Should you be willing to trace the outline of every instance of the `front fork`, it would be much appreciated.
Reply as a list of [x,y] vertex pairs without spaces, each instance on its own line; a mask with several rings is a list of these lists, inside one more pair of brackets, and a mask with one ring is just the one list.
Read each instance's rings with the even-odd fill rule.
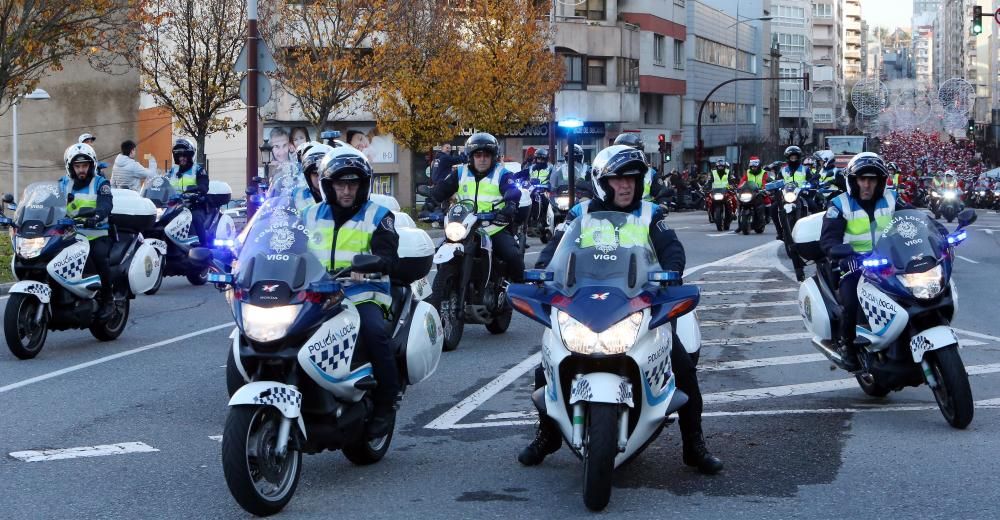
[[[582,452],[584,448],[583,443],[585,420],[585,401],[579,401],[573,405],[573,411],[572,422],[573,426],[571,443],[574,449]],[[619,410],[617,447],[619,452],[624,452],[627,447],[628,438],[629,408],[623,405]]]

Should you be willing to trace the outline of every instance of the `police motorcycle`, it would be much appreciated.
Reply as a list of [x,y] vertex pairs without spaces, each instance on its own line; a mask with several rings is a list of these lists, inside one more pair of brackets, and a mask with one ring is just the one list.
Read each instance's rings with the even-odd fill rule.
[[[350,273],[364,273],[373,278],[379,265],[377,256],[356,255],[351,266],[331,274],[308,248],[310,234],[290,206],[288,212],[270,208],[248,231],[232,273],[212,273],[209,280],[224,288],[236,322],[227,365],[235,368],[238,380],[226,380],[232,394],[222,440],[222,462],[225,479],[232,496],[247,512],[262,516],[277,513],[290,501],[299,482],[303,453],[314,454],[327,450],[339,450],[355,465],[378,463],[388,452],[393,434],[370,440],[365,435],[365,425],[375,409],[371,392],[376,386],[366,348],[359,344],[360,316],[348,296],[353,289],[364,290],[357,284],[385,282],[353,282]],[[424,231],[405,227],[400,234],[399,254],[409,276],[391,281],[391,316],[387,321],[403,387],[424,381],[436,370],[442,347],[441,322],[434,307],[425,301],[430,292],[425,277],[430,270],[434,244]]]
[[[196,192],[178,193],[165,176],[159,176],[148,181],[141,192],[142,196],[152,201],[156,208],[156,223],[144,235],[164,242],[166,246],[165,267],[161,276],[185,276],[191,284],[198,286],[206,284],[212,258],[202,255],[191,256],[190,252],[198,245],[207,246],[222,240],[227,243],[233,242],[237,236],[235,224],[231,216],[221,212],[221,208],[231,200],[231,189],[227,183],[219,181],[210,181],[209,190],[206,196],[207,204],[205,227],[210,244],[199,244],[199,239],[192,226],[191,208],[202,203],[202,197]],[[156,294],[161,284],[161,278],[147,294]]]
[[733,221],[736,217],[737,205],[735,196],[732,190],[728,188],[714,188],[711,190],[710,213],[710,222],[715,223],[718,231],[729,230]]
[[[891,223],[876,243],[872,252],[861,259],[863,274],[857,293],[862,317],[856,328],[862,371],[855,376],[861,389],[870,396],[881,397],[909,386],[929,385],[946,421],[955,428],[964,429],[972,420],[974,407],[968,376],[958,351],[959,340],[950,325],[955,313],[956,296],[951,280],[955,247],[968,237],[964,228],[976,220],[976,213],[970,209],[959,215],[959,228],[950,235],[944,227],[919,210],[896,211]],[[796,249],[807,259],[816,262],[818,272],[800,285],[798,301],[806,329],[813,335],[812,345],[841,369],[843,362],[836,348],[836,334],[843,313],[835,296],[840,275],[839,260],[855,255],[849,244],[838,245],[831,252],[832,258],[826,258],[819,247],[823,215],[817,214],[801,220],[793,231]]]
[[[553,225],[556,226],[564,222],[568,213],[571,208],[570,203],[569,186],[561,186],[556,190],[549,206],[553,214]],[[578,203],[590,200],[592,195],[589,189],[581,181],[576,184],[574,203]]]
[[795,250],[792,232],[797,222],[809,215],[807,204],[800,196],[802,189],[797,182],[780,179],[764,185],[767,190],[772,190],[778,194],[773,203],[779,204],[777,214],[781,221],[782,235],[781,239],[787,256],[792,260],[798,281],[804,280],[804,261]]
[[957,215],[964,207],[963,203],[960,196],[960,192],[957,187],[944,187],[937,191],[932,192],[932,197],[938,199],[933,207],[934,218],[937,219],[944,217],[948,223],[952,223],[955,219]]
[[653,248],[645,234],[635,236],[636,217],[622,212],[595,212],[573,219],[546,270],[526,270],[526,284],[513,284],[507,292],[512,308],[545,326],[541,355],[545,384],[531,396],[540,414],[554,419],[571,451],[583,460],[583,500],[588,509],[601,510],[609,503],[614,469],[639,455],[670,421],[668,416],[679,409],[689,398],[676,388],[670,358],[672,343],[679,340],[690,354],[700,350],[700,334],[694,310],[701,294],[696,286],[680,286],[680,275],[675,272],[661,271]]
[[[538,237],[543,244],[548,243],[554,235],[555,229],[555,218],[550,199],[546,207],[546,215],[536,215],[530,214],[524,225],[526,236]],[[532,204],[548,198],[549,187],[534,180],[522,180],[522,196],[519,207],[524,207],[526,202],[530,212]]]
[[20,359],[32,359],[40,353],[50,330],[88,329],[97,340],[110,341],[118,338],[127,325],[131,299],[152,287],[160,276],[162,244],[143,239],[142,232],[154,223],[155,209],[149,201],[136,196],[114,194],[113,210],[108,219],[108,232],[114,241],[109,253],[112,282],[113,311],[109,319],[97,320],[99,306],[96,297],[101,287],[99,275],[84,271],[91,248],[85,229],[83,222],[94,212],[92,208],[82,208],[76,218],[68,218],[66,208],[71,199],[56,182],[38,182],[27,186],[13,219],[0,216],[0,223],[13,227],[14,255],[12,259],[13,272],[18,281],[10,288],[4,316],[4,334],[10,351]]
[[740,232],[747,236],[752,228],[756,234],[763,233],[767,223],[766,218],[765,194],[755,182],[748,181],[738,188],[738,193],[739,206],[737,220],[739,233]]

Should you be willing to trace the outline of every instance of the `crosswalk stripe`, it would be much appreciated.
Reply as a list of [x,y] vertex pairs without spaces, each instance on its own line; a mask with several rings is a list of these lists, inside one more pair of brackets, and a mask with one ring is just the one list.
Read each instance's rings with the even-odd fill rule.
[[759,273],[767,273],[773,271],[770,269],[757,269],[747,268],[749,269],[737,270],[727,270],[711,271],[707,271],[702,275],[704,276],[716,274],[736,274]]
[[719,371],[738,370],[783,365],[798,364],[825,361],[828,359],[821,354],[806,354],[802,355],[783,356],[743,360],[707,363],[698,367],[698,371],[710,372]]
[[767,323],[794,322],[803,320],[801,316],[796,315],[792,316],[780,316],[764,318],[735,319],[731,320],[717,321],[708,320],[699,322],[702,327],[714,327],[730,325],[753,325]]
[[781,288],[779,289],[762,289],[750,291],[746,290],[716,291],[705,291],[701,292],[701,296],[735,295],[744,295],[749,293],[756,294],[790,293],[798,292],[800,288]]
[[702,311],[728,309],[739,308],[757,308],[798,305],[798,301],[794,300],[782,300],[784,301],[766,302],[755,302],[735,303],[698,305],[697,310]]
[[95,457],[133,453],[154,452],[160,451],[142,442],[128,442],[115,444],[60,449],[34,450],[9,453],[10,457],[26,462],[33,462],[91,457]]
[[699,280],[686,283],[689,285],[723,284],[748,283],[759,283],[778,282],[783,280],[771,278],[767,278],[765,279],[749,279],[727,280]]

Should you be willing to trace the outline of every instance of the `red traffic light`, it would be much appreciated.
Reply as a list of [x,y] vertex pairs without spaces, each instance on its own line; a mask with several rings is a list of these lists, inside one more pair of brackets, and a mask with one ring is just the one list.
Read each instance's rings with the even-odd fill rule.
[[658,134],[658,141],[660,142],[664,142],[666,141],[666,137],[665,134]]

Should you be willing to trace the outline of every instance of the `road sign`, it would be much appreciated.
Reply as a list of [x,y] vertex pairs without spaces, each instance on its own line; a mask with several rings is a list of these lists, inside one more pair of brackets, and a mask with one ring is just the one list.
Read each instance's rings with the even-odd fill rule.
[[[272,91],[270,82],[263,72],[257,71],[257,106],[261,106],[269,101]],[[247,95],[249,79],[249,73],[241,81],[239,89],[239,94],[242,101],[249,105],[248,95]]]
[[[261,39],[257,39],[257,70],[263,72],[273,72],[277,71],[277,67],[272,55],[265,42]],[[247,72],[247,46],[245,43],[238,57],[235,67],[238,72]]]
[[997,24],[1000,24],[1000,8],[999,8],[995,11],[994,16],[994,18]]

